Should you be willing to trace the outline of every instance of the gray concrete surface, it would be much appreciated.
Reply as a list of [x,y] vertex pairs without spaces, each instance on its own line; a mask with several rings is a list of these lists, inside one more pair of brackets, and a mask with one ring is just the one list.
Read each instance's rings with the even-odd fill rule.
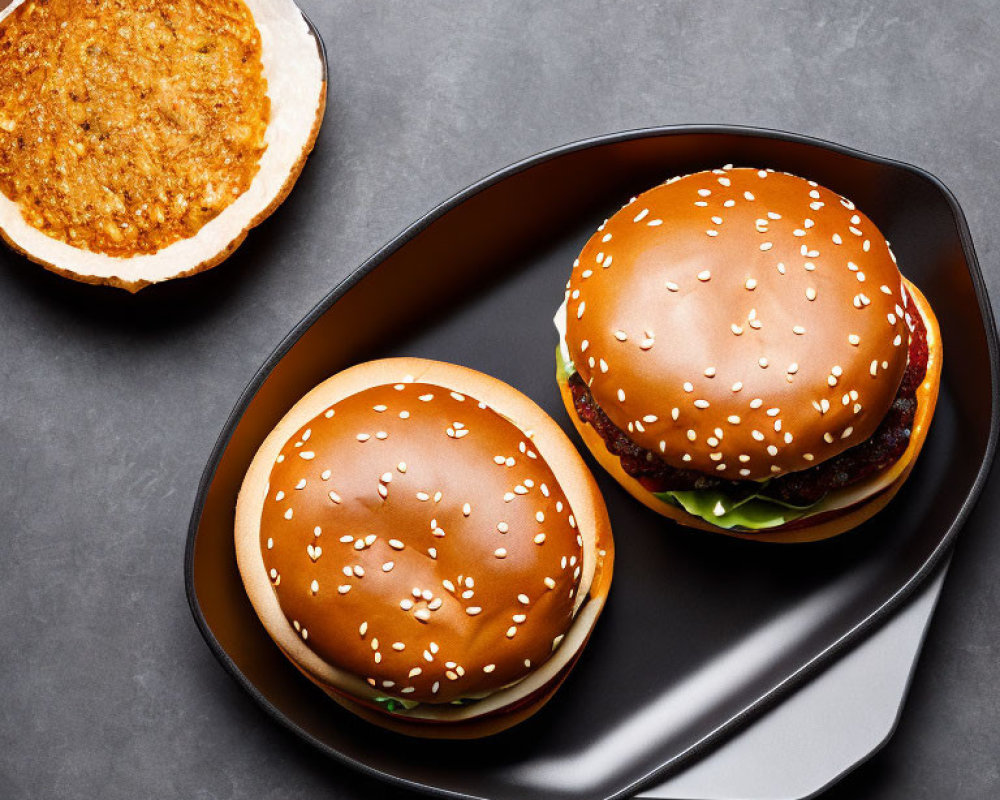
[[[292,198],[230,264],[146,299],[71,285],[0,251],[0,508],[0,798],[331,798],[403,797],[318,758],[264,718],[216,664],[188,615],[181,572],[185,530],[200,472],[235,397],[280,337],[339,279],[388,238],[440,200],[506,163],[565,141],[621,129],[664,123],[728,122],[796,130],[919,164],[941,177],[963,202],[995,300],[1000,297],[1000,217],[996,213],[1000,110],[998,104],[1000,20],[994,1],[662,2],[430,2],[311,0],[302,3],[323,31],[331,53],[331,105],[316,155]],[[981,534],[962,538],[899,731],[886,750],[827,795],[828,800],[973,800],[1000,796],[1000,581],[1000,537]]]

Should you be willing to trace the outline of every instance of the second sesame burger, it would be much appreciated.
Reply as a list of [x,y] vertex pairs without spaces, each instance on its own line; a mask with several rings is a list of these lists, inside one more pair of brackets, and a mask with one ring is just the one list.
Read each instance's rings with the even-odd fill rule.
[[610,585],[614,550],[606,508],[591,474],[565,434],[537,405],[507,384],[463,367],[411,357],[364,363],[337,374],[309,393],[289,411],[257,451],[238,497],[235,537],[238,566],[251,602],[267,632],[296,667],[343,707],[372,722],[408,735],[468,739],[498,732],[530,716],[547,702],[578,659],[602,609]]
[[635,497],[654,510],[685,525],[754,539],[790,542],[823,539],[859,525],[885,506],[906,480],[926,437],[938,394],[942,353],[937,320],[922,293],[901,275],[889,245],[875,225],[848,199],[809,180],[771,170],[728,167],[675,178],[637,197],[598,228],[576,261],[556,323],[560,331],[557,374],[565,405],[580,435],[599,462]]

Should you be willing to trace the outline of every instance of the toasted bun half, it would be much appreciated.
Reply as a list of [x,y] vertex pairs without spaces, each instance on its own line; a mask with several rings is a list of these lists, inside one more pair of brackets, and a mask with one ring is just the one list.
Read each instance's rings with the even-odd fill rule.
[[272,639],[299,670],[345,708],[386,728],[417,736],[472,738],[502,731],[541,708],[575,664],[603,608],[611,580],[614,551],[607,511],[592,476],[565,433],[537,405],[507,384],[464,367],[412,358],[367,362],[333,376],[296,403],[262,444],[249,468],[238,498],[235,529],[236,559],[251,603]]
[[[135,292],[152,284],[201,272],[220,264],[238,248],[250,231],[272,214],[292,190],[317,139],[326,107],[327,83],[322,52],[294,0],[243,0],[260,34],[263,77],[267,81],[270,115],[258,172],[244,192],[192,236],[174,242],[154,253],[121,257],[79,248],[47,235],[26,221],[18,205],[0,191],[0,237],[14,250],[55,273],[84,283],[113,286]],[[0,26],[22,6],[27,0],[16,0],[0,12]]]
[[830,538],[859,526],[883,509],[893,498],[908,477],[924,444],[937,402],[942,364],[942,348],[938,322],[923,294],[910,281],[904,281],[911,300],[923,319],[927,334],[928,360],[925,378],[917,392],[917,410],[908,447],[901,458],[887,469],[865,482],[831,494],[817,508],[815,513],[785,525],[757,533],[748,533],[716,527],[701,518],[660,500],[623,470],[618,457],[608,451],[604,442],[591,426],[581,421],[576,412],[569,387],[560,376],[559,384],[564,405],[579,435],[598,463],[635,498],[654,511],[685,526],[755,541],[786,543],[810,542]]

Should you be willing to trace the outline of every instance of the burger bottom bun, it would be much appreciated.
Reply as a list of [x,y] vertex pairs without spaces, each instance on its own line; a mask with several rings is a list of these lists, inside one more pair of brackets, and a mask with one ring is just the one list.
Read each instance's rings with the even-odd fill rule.
[[660,501],[636,479],[624,472],[618,457],[607,450],[605,443],[593,428],[578,417],[568,385],[560,379],[560,392],[567,411],[577,431],[596,460],[630,494],[650,509],[685,526],[748,540],[783,543],[813,542],[833,537],[861,525],[888,505],[907,479],[924,444],[937,401],[942,363],[942,346],[938,322],[925,297],[914,285],[904,279],[907,290],[923,320],[927,331],[928,361],[924,381],[916,392],[917,408],[909,444],[900,459],[880,474],[858,486],[843,490],[843,494],[859,498],[855,502],[825,511],[821,510],[813,517],[800,518],[787,524],[756,533],[750,533],[720,528],[680,508]]
[[[264,441],[253,460],[241,488],[236,508],[235,539],[237,562],[249,599],[270,637],[300,671],[346,709],[375,724],[408,735],[438,738],[476,738],[499,732],[530,716],[545,704],[565,678],[585,646],[607,598],[613,572],[614,546],[606,507],[595,480],[569,438],[547,414],[526,396],[497,379],[461,366],[415,358],[396,358],[362,363],[330,377],[295,404]],[[580,580],[580,605],[563,641],[548,660],[522,680],[468,705],[422,704],[406,712],[387,712],[374,700],[387,694],[371,688],[364,679],[325,662],[301,639],[283,613],[264,566],[260,540],[261,513],[271,470],[277,455],[295,431],[339,401],[373,386],[412,381],[433,384],[485,402],[523,431],[532,431],[532,443],[555,475],[572,509],[584,543],[584,570]]]
[[525,698],[509,708],[487,715],[456,722],[448,722],[445,718],[436,723],[425,720],[415,720],[402,716],[390,714],[341,694],[327,686],[317,684],[333,700],[350,712],[373,724],[399,734],[421,738],[463,740],[482,738],[496,734],[508,729],[531,717],[552,698],[575,664],[580,650],[559,675],[530,698]]

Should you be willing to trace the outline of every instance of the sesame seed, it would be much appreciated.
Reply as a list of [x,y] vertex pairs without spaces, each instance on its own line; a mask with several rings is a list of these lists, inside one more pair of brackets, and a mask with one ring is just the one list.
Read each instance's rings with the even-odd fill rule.
[[342,585],[338,586],[338,592],[341,594],[345,594],[349,592],[351,588],[351,586],[347,584]]
[[727,419],[730,424],[736,425],[740,424],[741,420],[740,416],[734,415],[730,415]]
[[773,246],[773,242],[764,242],[760,244],[759,249],[762,251],[767,251],[771,250]]
[[757,284],[756,280],[752,278],[748,278],[745,283],[745,288],[750,291],[752,291],[756,288]]
[[679,285],[671,281],[667,281],[665,285],[668,290],[672,292],[676,292],[679,291]]
[[319,590],[319,584],[317,580],[312,580],[310,587],[312,594],[317,594]]
[[761,357],[758,361],[759,366],[762,368],[767,368],[769,363],[767,358],[765,357]]
[[810,301],[815,301],[817,294],[815,287],[807,287],[805,291],[806,298]]
[[749,404],[752,409],[760,408],[763,404],[763,400],[760,398],[754,398]]
[[494,553],[495,557],[499,559],[504,559],[507,555],[507,550],[504,548],[497,548]]
[[614,335],[618,341],[623,342],[627,340],[627,333],[621,330],[617,330]]
[[544,533],[539,533],[533,538],[534,543],[540,545],[544,543],[546,536]]
[[702,399],[698,399],[693,402],[696,408],[703,409],[707,409],[710,405],[709,401]]
[[696,431],[692,429],[689,429],[686,434],[689,441],[695,441],[697,437]]
[[689,382],[684,382],[683,387],[684,391],[688,393],[693,392],[693,386],[694,385]]
[[506,638],[513,638],[516,634],[517,630],[515,626],[511,626],[506,633]]
[[625,393],[623,389],[619,388],[617,391],[617,397],[619,402],[624,403],[626,398],[625,397]]
[[371,438],[370,434],[365,433],[361,433],[356,436],[358,442],[367,442]]
[[710,270],[704,270],[699,272],[697,276],[698,280],[705,282],[711,279],[711,274]]
[[554,580],[550,577],[546,577],[543,582],[548,589],[554,589],[556,585]]

